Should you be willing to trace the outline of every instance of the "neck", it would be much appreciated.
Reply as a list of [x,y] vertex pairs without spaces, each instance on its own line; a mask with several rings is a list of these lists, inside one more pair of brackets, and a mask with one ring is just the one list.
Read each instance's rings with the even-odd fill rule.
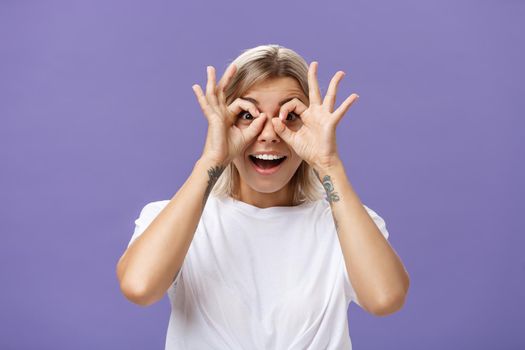
[[275,192],[271,193],[264,193],[256,191],[245,184],[241,182],[239,189],[239,194],[237,199],[241,201],[259,208],[265,208],[277,206],[293,206],[293,200],[290,186],[288,184],[281,189]]

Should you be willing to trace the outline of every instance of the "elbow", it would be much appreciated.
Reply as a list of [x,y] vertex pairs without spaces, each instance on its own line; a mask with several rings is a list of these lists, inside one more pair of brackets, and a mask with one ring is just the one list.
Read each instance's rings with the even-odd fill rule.
[[386,316],[394,313],[400,310],[405,304],[407,298],[409,286],[410,284],[408,275],[407,273],[405,285],[397,291],[389,293],[378,299],[374,306],[370,308],[370,313],[376,316]]
[[146,284],[142,280],[134,281],[130,280],[129,278],[125,278],[125,274],[122,265],[119,260],[116,271],[118,281],[121,293],[130,301],[135,304],[142,306],[148,306],[154,303],[156,300],[151,297]]
[[136,282],[132,283],[124,279],[120,280],[120,289],[123,295],[131,302],[138,305],[143,306],[149,306],[155,303],[157,300],[151,296],[151,292],[150,294],[144,283]]
[[131,280],[125,277],[126,276],[125,267],[125,253],[119,260],[116,267],[116,273],[121,293],[130,301],[135,304],[142,306],[148,306],[156,302],[158,299],[153,298],[145,282],[141,280]]
[[386,316],[394,313],[400,310],[404,306],[406,298],[405,296],[398,296],[400,297],[391,298],[383,300],[377,303],[374,307],[370,308],[370,313],[376,316]]

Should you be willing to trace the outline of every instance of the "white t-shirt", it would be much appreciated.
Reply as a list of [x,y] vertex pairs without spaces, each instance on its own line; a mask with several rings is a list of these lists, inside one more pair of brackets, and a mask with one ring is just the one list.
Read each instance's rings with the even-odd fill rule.
[[[291,207],[259,208],[229,197],[223,198],[210,194],[181,270],[167,291],[171,306],[171,314],[167,331],[166,349],[352,349],[348,328],[347,310],[351,300],[359,304],[347,275],[343,256],[328,201],[324,199]],[[136,222],[135,231],[128,245],[142,233],[170,200],[147,203]],[[385,222],[376,212],[364,206],[384,236],[388,238]]]

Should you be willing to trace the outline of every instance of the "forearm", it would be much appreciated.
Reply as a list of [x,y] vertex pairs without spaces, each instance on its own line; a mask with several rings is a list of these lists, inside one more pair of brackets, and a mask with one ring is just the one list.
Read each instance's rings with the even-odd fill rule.
[[349,181],[346,175],[342,161],[338,158],[328,166],[321,166],[315,167],[319,179],[325,188],[330,205],[349,278],[353,286],[362,307],[374,314],[387,314],[397,310],[402,306],[409,286],[409,277],[399,257],[381,233],[379,229],[364,207]]
[[191,244],[206,201],[213,186],[224,169],[223,165],[201,158],[196,163],[189,177],[166,206],[151,223],[147,229],[129,246],[117,265],[117,273],[123,293],[131,300],[144,305],[148,305],[161,299],[167,289],[180,269]]

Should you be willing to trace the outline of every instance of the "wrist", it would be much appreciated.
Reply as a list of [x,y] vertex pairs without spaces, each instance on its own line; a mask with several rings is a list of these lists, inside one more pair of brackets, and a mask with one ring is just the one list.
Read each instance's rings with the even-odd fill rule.
[[205,164],[206,166],[213,167],[217,166],[222,167],[226,167],[230,162],[229,160],[221,158],[218,158],[204,154],[203,153],[197,161],[197,163],[201,164]]
[[322,173],[326,173],[333,169],[342,165],[342,161],[337,154],[336,155],[325,157],[314,162],[312,166],[317,172]]

